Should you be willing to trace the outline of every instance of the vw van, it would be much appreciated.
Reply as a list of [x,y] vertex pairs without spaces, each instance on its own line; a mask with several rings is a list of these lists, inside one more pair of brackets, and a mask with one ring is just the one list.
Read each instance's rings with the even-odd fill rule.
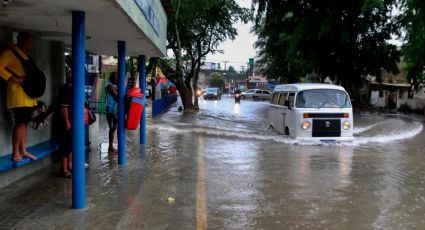
[[274,90],[270,103],[268,114],[268,119],[270,126],[274,128],[279,133],[287,135],[295,139],[303,141],[338,142],[353,140],[353,114],[351,102],[348,94],[343,87],[334,85],[324,84],[288,84],[284,85],[277,85]]

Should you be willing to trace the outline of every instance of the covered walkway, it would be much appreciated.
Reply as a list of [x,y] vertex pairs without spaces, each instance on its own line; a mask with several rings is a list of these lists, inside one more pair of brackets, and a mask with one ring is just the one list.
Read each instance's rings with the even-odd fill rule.
[[[166,38],[167,16],[170,12],[170,1],[150,0],[93,0],[89,1],[43,0],[38,1],[24,0],[17,0],[13,1],[4,1],[0,13],[0,33],[6,34],[5,38],[0,39],[0,48],[12,43],[19,31],[29,31],[35,39],[36,54],[35,61],[46,74],[48,86],[50,93],[42,98],[51,103],[56,96],[57,90],[64,80],[64,44],[72,45],[72,83],[73,87],[72,110],[72,130],[73,148],[72,207],[77,209],[86,207],[86,177],[84,167],[85,156],[84,139],[84,97],[85,55],[86,51],[93,53],[104,55],[118,56],[118,137],[118,164],[125,165],[127,156],[124,105],[126,91],[125,82],[126,71],[125,60],[126,56],[139,56],[139,76],[145,76],[145,67],[146,57],[160,57],[166,55]],[[53,139],[54,134],[46,130],[42,138],[33,137],[29,145],[40,143]],[[138,140],[141,145],[146,143],[144,113],[141,119],[141,127]],[[39,44],[44,41],[54,41],[62,45],[57,48],[43,49],[42,45],[37,46],[37,40]],[[50,62],[54,60],[59,60],[52,68],[59,66],[61,70],[57,71],[53,74],[48,68],[43,66],[44,62]],[[145,77],[140,77],[140,85],[143,93],[145,89]],[[0,144],[7,145],[9,140],[1,140]],[[37,136],[36,131],[28,135]],[[24,167],[15,170],[25,170]],[[8,132],[9,127],[3,130]]]

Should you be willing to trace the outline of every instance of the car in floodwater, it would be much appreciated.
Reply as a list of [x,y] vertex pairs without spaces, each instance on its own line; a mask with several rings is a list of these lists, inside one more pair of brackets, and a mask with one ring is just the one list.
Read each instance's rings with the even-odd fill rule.
[[266,90],[256,89],[251,89],[246,91],[241,94],[241,99],[245,100],[246,99],[251,99],[255,101],[260,100],[270,100],[271,96],[272,95],[270,91]]
[[337,142],[344,141],[353,141],[353,115],[351,102],[348,94],[343,87],[326,84],[287,84],[285,85],[279,85],[275,87],[269,107],[268,116],[269,124],[278,132],[289,136],[295,139],[303,141]]
[[210,99],[219,100],[221,99],[222,94],[220,89],[216,87],[210,87],[212,88],[207,88],[204,94],[203,98],[206,100]]

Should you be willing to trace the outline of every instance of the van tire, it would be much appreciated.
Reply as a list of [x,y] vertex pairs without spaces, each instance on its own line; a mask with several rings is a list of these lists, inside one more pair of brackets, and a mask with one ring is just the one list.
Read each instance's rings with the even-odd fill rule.
[[245,100],[245,96],[243,95],[241,95],[241,99],[244,100]]
[[289,137],[290,133],[289,128],[287,127],[285,127],[285,135],[288,135]]
[[256,101],[258,100],[258,97],[257,96],[253,96],[253,100]]

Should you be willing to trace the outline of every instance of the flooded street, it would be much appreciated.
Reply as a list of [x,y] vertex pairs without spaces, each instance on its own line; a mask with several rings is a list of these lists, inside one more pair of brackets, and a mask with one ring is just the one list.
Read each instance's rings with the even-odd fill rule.
[[[232,98],[224,98],[219,101],[200,101],[201,112],[197,114],[182,115],[174,106],[166,113],[148,121],[148,142],[145,151],[139,149],[137,132],[128,132],[128,152],[127,165],[123,167],[117,165],[117,157],[106,152],[94,150],[89,156],[90,168],[87,172],[87,208],[83,210],[71,210],[71,181],[57,177],[58,167],[49,168],[7,187],[0,192],[0,210],[3,218],[0,227],[16,229],[228,229],[423,229],[425,225],[425,156],[423,148],[425,138],[421,118],[390,114],[365,113],[355,114],[355,139],[354,143],[317,145],[309,143],[299,143],[268,128],[267,119],[268,102],[242,101],[240,105],[234,103]],[[107,126],[102,125],[100,137],[105,143]]]
[[162,175],[157,177],[159,183],[166,183],[163,196],[172,195],[176,196],[176,202],[173,206],[178,213],[167,213],[173,217],[168,226],[193,229],[201,222],[211,229],[422,229],[425,224],[425,155],[422,147],[425,137],[421,120],[401,115],[369,113],[355,114],[355,139],[354,143],[318,145],[297,142],[268,129],[267,120],[268,102],[243,101],[240,105],[234,103],[232,99],[224,99],[219,101],[201,101],[201,113],[194,115],[182,116],[174,109],[153,121],[149,132],[156,152],[148,156],[146,163],[152,167],[159,167]]

